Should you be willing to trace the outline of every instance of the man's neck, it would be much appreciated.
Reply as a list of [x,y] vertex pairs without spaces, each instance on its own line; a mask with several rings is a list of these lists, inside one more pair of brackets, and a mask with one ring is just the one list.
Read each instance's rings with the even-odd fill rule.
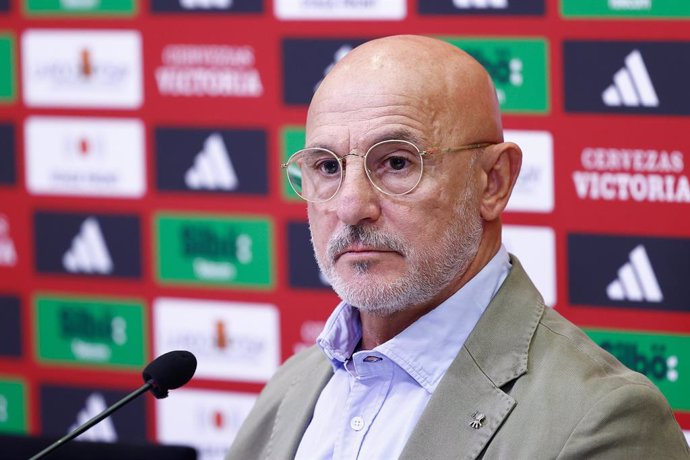
[[435,308],[455,293],[485,267],[498,251],[500,247],[500,238],[494,243],[485,245],[483,240],[475,257],[466,270],[430,301],[420,305],[406,307],[388,315],[372,315],[360,310],[360,317],[362,328],[362,338],[360,344],[361,350],[369,350],[390,340],[427,313]]

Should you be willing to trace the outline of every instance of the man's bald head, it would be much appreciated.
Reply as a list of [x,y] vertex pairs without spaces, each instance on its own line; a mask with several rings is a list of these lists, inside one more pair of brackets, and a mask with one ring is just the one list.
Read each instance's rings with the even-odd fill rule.
[[325,100],[331,101],[341,99],[347,101],[350,95],[366,95],[405,94],[416,99],[420,109],[433,109],[435,116],[429,129],[440,139],[452,138],[458,142],[502,142],[502,132],[499,108],[494,86],[486,70],[470,55],[449,43],[429,37],[409,35],[399,35],[372,40],[357,47],[336,64],[324,80],[313,97],[310,109]]
[[[515,144],[503,142],[496,91],[487,72],[468,54],[441,40],[415,36],[396,36],[370,41],[353,50],[334,67],[321,84],[310,103],[306,129],[307,151],[317,155],[300,156],[308,184],[327,182],[338,186],[330,200],[309,203],[308,213],[314,251],[321,268],[343,299],[370,315],[394,316],[401,311],[400,330],[410,324],[410,320],[441,303],[486,265],[501,245],[500,219],[519,171],[521,152]],[[418,180],[407,193],[397,193],[389,187],[411,178]],[[325,148],[341,159],[337,164],[324,154]],[[482,143],[482,148],[463,149],[458,147]],[[420,158],[409,144],[426,153]],[[382,336],[393,332],[388,327]]]

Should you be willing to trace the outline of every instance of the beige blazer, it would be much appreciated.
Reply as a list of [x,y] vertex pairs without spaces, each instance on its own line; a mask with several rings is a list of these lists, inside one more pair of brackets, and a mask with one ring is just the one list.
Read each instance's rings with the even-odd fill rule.
[[[544,306],[543,300],[517,260],[511,255],[511,271],[438,386],[402,452],[401,459],[641,459],[689,459],[690,451],[665,399],[647,378],[628,369],[590,340],[583,332],[552,309]],[[332,375],[331,365],[318,347],[311,347],[288,360],[266,386],[227,454],[226,460],[292,459],[312,416],[317,399]]]

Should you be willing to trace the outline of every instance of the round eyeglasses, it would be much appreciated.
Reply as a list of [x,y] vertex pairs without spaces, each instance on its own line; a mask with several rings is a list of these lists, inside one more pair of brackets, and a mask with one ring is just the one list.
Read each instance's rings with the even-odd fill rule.
[[421,181],[424,168],[424,157],[431,154],[445,153],[483,148],[493,143],[477,143],[454,148],[442,149],[434,148],[421,151],[410,141],[393,139],[379,142],[371,146],[365,154],[350,153],[340,157],[330,150],[323,148],[307,148],[298,151],[280,166],[286,170],[288,181],[299,197],[310,202],[324,202],[333,198],[340,189],[344,176],[346,157],[351,156],[362,157],[365,171],[369,180],[375,188],[386,195],[399,196],[412,192]]

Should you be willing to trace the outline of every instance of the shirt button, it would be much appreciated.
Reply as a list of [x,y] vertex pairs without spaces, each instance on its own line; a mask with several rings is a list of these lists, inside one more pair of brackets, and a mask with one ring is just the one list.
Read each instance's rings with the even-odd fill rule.
[[360,431],[364,426],[364,422],[363,418],[359,416],[356,416],[351,419],[350,424],[351,428],[356,431]]
[[362,360],[365,362],[371,363],[381,361],[382,359],[382,358],[375,356],[371,355],[366,357]]

